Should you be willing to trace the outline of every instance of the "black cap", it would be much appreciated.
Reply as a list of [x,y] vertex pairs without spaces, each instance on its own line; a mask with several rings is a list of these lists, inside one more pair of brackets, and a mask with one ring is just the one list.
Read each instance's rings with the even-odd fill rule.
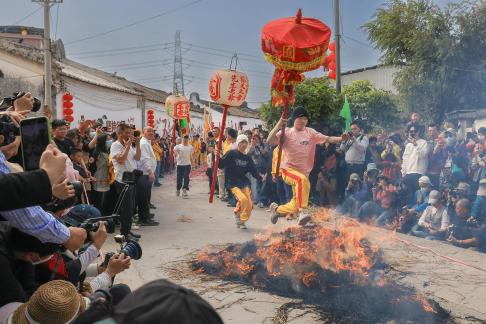
[[296,118],[303,117],[307,117],[305,118],[309,119],[309,116],[307,111],[301,106],[297,106],[294,110],[292,114],[292,119],[295,120]]
[[182,324],[223,324],[222,320],[212,306],[193,291],[177,285],[165,279],[151,281],[127,296],[117,305],[114,311],[113,319],[119,324],[175,323]]

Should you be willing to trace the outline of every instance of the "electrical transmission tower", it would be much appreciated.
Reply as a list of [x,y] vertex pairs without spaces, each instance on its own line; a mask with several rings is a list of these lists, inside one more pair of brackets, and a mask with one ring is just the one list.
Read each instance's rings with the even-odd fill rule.
[[180,30],[177,30],[175,34],[175,42],[174,59],[174,63],[173,86],[173,93],[175,94],[184,95],[184,84],[183,75],[182,60],[181,45]]

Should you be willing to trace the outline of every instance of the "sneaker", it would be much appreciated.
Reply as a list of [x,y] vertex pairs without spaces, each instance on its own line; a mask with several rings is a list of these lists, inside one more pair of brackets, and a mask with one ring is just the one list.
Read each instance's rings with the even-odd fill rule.
[[239,228],[242,229],[247,229],[247,226],[243,223],[241,224],[240,224]]
[[298,225],[303,226],[305,226],[311,219],[310,215],[301,211],[299,214],[298,223]]
[[182,197],[185,198],[189,197],[188,196],[187,190],[185,189],[183,189],[182,193]]
[[126,242],[127,241],[134,241],[138,242],[140,238],[133,235],[129,233],[130,234],[125,235]]
[[277,212],[278,204],[274,202],[270,206],[271,216],[271,220],[272,224],[276,224],[278,220],[279,216],[279,214]]
[[264,208],[265,207],[263,203],[261,202],[260,202],[256,205],[260,208]]
[[145,220],[140,223],[141,226],[158,226],[159,224],[160,223],[152,220]]
[[134,230],[139,230],[140,228],[141,227],[137,224],[132,224],[132,225],[131,229]]
[[236,213],[234,213],[234,218],[237,229],[238,227],[239,229],[242,224],[241,223],[240,216]]
[[154,183],[154,187],[159,187],[162,185],[159,183]]
[[150,209],[156,209],[156,206],[152,204],[150,204]]
[[179,197],[180,195],[180,190],[177,190],[176,192],[176,196]]

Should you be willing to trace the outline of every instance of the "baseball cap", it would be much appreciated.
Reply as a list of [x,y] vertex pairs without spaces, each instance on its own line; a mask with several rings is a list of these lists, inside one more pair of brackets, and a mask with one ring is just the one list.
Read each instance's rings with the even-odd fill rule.
[[432,190],[429,195],[428,199],[428,203],[431,204],[436,204],[442,198],[440,192],[436,190]]
[[420,185],[421,184],[427,184],[431,185],[432,184],[430,178],[427,176],[424,176],[420,177],[418,181]]
[[369,163],[367,166],[367,172],[374,171],[378,171],[378,169],[375,163]]
[[238,135],[236,141],[237,145],[242,142],[244,141],[248,142],[248,137],[246,135],[242,134],[240,135]]

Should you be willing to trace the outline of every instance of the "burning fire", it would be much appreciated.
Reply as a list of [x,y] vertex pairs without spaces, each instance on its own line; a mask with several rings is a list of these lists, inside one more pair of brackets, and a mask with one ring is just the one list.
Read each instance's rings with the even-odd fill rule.
[[[434,306],[426,299],[418,295],[412,290],[403,288],[387,281],[384,275],[385,264],[377,246],[366,239],[366,227],[361,226],[353,220],[346,220],[336,224],[335,229],[319,225],[303,227],[290,227],[281,233],[269,232],[257,235],[255,240],[241,244],[230,245],[223,249],[206,249],[193,262],[194,271],[218,276],[230,280],[244,281],[256,287],[285,295],[293,294],[311,300],[322,307],[333,309],[337,313],[364,312],[363,319],[368,319],[372,316],[392,316],[414,320],[422,316],[440,317],[447,315],[437,313],[438,306]],[[329,211],[321,210],[317,215],[318,221],[325,222],[330,220]],[[395,315],[385,315],[390,312]],[[360,302],[367,305],[360,306]]]

